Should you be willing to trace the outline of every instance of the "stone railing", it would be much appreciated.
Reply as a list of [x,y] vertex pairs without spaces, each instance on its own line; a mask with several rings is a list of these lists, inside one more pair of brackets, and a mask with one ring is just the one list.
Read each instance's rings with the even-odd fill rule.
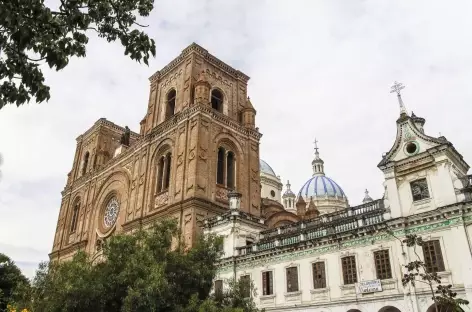
[[[308,241],[317,240],[332,235],[355,230],[360,228],[382,223],[384,220],[383,214],[385,211],[382,200],[378,200],[373,202],[330,214],[324,215],[315,219],[300,222],[282,227],[261,232],[263,235],[263,239],[251,245],[236,248],[238,255],[246,255],[276,248],[299,244],[304,241]],[[344,215],[344,218],[339,217]]]
[[[351,207],[335,212],[323,215],[313,219],[305,220],[296,223],[273,229],[261,232],[264,238],[277,237],[275,236],[286,235],[306,229],[316,228],[340,225],[351,222],[362,217],[368,219],[370,215],[378,215],[384,211],[383,200],[377,200],[372,202],[353,207]],[[350,228],[354,228],[352,224]]]

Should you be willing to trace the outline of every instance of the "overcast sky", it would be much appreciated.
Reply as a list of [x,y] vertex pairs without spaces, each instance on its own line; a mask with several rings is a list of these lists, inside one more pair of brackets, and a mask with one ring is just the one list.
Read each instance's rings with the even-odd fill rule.
[[256,122],[262,133],[261,155],[285,181],[289,178],[296,193],[312,173],[313,141],[317,138],[327,174],[343,188],[352,206],[360,203],[367,187],[373,199],[381,197],[383,176],[377,165],[383,153],[389,150],[394,140],[399,109],[395,95],[388,93],[395,79],[404,83],[403,98],[407,109],[426,119],[426,133],[433,136],[445,135],[468,161],[472,159],[470,120],[472,109],[472,35],[472,1],[335,1],[216,0],[156,1],[154,11],[147,20],[149,35],[157,41],[157,55],[148,68],[127,58],[119,44],[108,44],[92,35],[86,58],[72,60],[67,68],[60,72],[45,71],[52,97],[48,103],[27,105],[17,108],[12,105],[0,110],[0,151],[4,158],[0,186],[0,251],[10,255],[28,276],[32,276],[39,261],[46,260],[52,246],[63,186],[72,165],[77,137],[101,117],[137,131],[146,110],[149,89],[148,77],[168,63],[194,41],[225,62],[250,76],[248,92],[257,111]]

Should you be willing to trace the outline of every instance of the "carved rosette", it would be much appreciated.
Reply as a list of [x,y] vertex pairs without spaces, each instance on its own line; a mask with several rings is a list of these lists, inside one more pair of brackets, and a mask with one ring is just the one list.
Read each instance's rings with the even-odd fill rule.
[[215,194],[216,200],[224,202],[228,202],[228,190],[224,187],[218,186],[217,185]]
[[155,208],[159,208],[164,206],[168,204],[169,196],[168,197],[168,192],[164,192],[157,195],[155,199]]

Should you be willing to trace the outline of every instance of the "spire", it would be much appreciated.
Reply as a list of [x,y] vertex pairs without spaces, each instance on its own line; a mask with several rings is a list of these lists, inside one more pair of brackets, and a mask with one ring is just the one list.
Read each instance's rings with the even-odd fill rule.
[[324,175],[324,161],[320,158],[319,153],[319,149],[317,145],[318,142],[315,137],[314,145],[316,146],[314,147],[315,153],[315,157],[313,161],[312,160],[313,176],[318,175]]
[[396,81],[395,80],[393,87],[392,85],[390,93],[397,93],[397,96],[400,108],[400,114],[403,115],[407,115],[407,111],[401,97],[401,90],[405,88],[405,87],[403,84]]
[[254,107],[251,101],[249,96],[248,95],[246,103],[246,107],[251,109],[254,110]]
[[318,217],[320,213],[319,213],[318,209],[317,209],[312,197],[311,196],[307,211],[305,214],[305,218],[313,218]]
[[[282,197],[285,198],[294,198],[296,197],[292,190],[291,189],[291,185],[289,181],[288,182],[287,180],[286,189]],[[295,203],[294,204],[295,206]]]
[[296,203],[296,205],[297,215],[298,215],[302,217],[305,215],[306,209],[306,202],[304,200],[302,195],[300,194],[299,193],[298,199]]
[[368,203],[373,201],[373,200],[369,195],[369,193],[367,189],[365,191],[365,196],[362,202],[364,203]]

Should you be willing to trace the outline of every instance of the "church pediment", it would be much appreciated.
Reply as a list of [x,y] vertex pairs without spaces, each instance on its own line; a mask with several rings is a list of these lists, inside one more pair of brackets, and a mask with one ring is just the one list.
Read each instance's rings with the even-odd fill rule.
[[395,141],[391,149],[387,152],[378,166],[381,169],[391,162],[397,162],[409,158],[427,151],[428,150],[443,144],[451,144],[443,137],[436,138],[427,135],[416,127],[411,117],[407,116],[402,116],[397,122],[397,133]]

